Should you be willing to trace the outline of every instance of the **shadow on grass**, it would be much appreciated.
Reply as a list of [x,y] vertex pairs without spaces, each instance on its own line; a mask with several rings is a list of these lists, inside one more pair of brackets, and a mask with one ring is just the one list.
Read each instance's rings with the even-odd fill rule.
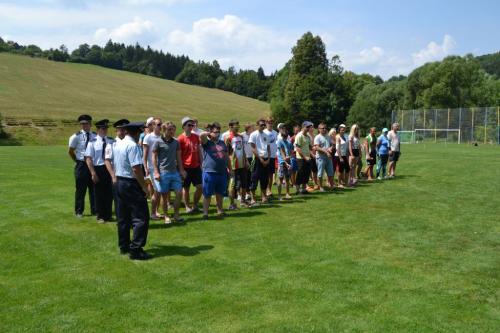
[[184,256],[188,257],[197,255],[204,251],[209,251],[215,247],[212,245],[201,245],[193,247],[172,245],[154,245],[146,251],[153,256],[153,259],[156,258],[168,256]]
[[23,145],[21,141],[16,138],[8,133],[2,132],[0,129],[0,146],[21,146]]

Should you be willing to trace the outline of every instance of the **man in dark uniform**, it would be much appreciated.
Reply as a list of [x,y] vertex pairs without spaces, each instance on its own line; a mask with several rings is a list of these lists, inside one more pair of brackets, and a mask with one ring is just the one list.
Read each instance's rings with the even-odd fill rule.
[[107,137],[107,134],[109,119],[104,119],[95,123],[97,130],[97,135],[95,139],[91,140],[87,147],[85,154],[86,163],[89,169],[94,187],[96,215],[98,223],[105,223],[111,221],[112,217],[112,203],[113,199],[111,175],[109,173],[106,168],[105,161],[105,153],[107,146],[112,146],[114,142],[113,138]]
[[[113,162],[115,170],[116,180],[116,196],[117,202],[116,209],[118,232],[118,242],[121,254],[129,253],[130,259],[137,260],[147,260],[151,256],[142,249],[146,243],[149,225],[149,212],[147,201],[148,190],[144,178],[141,150],[137,144],[140,132],[144,124],[135,122],[123,125],[126,135],[123,139],[117,142],[114,148],[113,155]],[[133,237],[131,241],[130,237],[130,229],[133,228]]]
[[90,131],[92,118],[88,115],[82,115],[77,118],[81,128],[81,130],[72,135],[69,139],[69,147],[68,154],[75,163],[74,172],[76,188],[75,195],[75,216],[79,218],[83,217],[85,197],[88,187],[89,193],[89,198],[91,209],[91,215],[95,215],[95,206],[93,185],[90,172],[85,161],[84,154],[87,147],[91,140],[95,138],[96,134]]

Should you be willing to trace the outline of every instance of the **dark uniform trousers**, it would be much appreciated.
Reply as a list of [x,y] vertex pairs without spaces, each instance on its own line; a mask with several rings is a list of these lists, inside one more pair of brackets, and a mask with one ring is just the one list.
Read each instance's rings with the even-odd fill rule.
[[96,213],[98,219],[102,219],[107,221],[111,220],[112,216],[112,209],[113,195],[112,182],[111,177],[104,164],[103,166],[94,166],[97,175],[99,179],[98,183],[94,184],[95,204]]
[[89,198],[91,210],[91,214],[95,216],[95,207],[94,188],[90,172],[87,165],[84,161],[77,161],[74,170],[75,182],[76,186],[75,197],[75,214],[83,214],[85,205],[85,197],[88,188],[89,191]]
[[[260,187],[262,191],[265,191],[267,188],[269,180],[269,173],[270,165],[264,166],[260,161],[260,159],[255,158],[253,162],[253,164],[251,174],[251,180],[250,189],[254,192],[257,188],[257,184],[260,183]],[[267,160],[269,159],[264,159]]]
[[[144,247],[146,243],[149,225],[149,211],[146,197],[139,184],[135,179],[121,177],[117,177],[116,190],[116,194],[117,202],[115,207],[116,211],[117,219],[119,246],[121,250],[131,251],[131,253],[140,251]],[[133,228],[133,237],[130,241],[130,229]]]

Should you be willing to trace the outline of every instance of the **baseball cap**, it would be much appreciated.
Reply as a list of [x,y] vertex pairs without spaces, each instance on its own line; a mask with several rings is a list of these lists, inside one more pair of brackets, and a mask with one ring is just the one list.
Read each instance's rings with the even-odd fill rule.
[[147,125],[145,126],[149,126],[154,119],[154,117],[150,117],[148,118],[147,119],[145,124]]
[[338,127],[341,128],[346,128],[346,125],[344,124],[342,124]]
[[302,124],[302,128],[306,127],[313,126],[313,123],[309,121],[304,121]]
[[285,123],[279,123],[277,126],[277,128],[278,130],[284,127],[286,127]]
[[195,121],[191,118],[187,116],[183,118],[181,122],[182,126],[185,126],[186,123],[190,121],[193,122]]
[[385,133],[383,132],[388,132],[389,131],[388,128],[383,128],[382,132]]

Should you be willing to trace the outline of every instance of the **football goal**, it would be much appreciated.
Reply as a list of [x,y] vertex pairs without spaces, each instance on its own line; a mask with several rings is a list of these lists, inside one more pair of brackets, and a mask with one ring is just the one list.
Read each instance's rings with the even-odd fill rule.
[[452,143],[456,143],[460,144],[461,138],[461,133],[460,129],[443,129],[430,128],[426,129],[414,129],[414,135],[413,142],[417,143],[422,142],[439,142]]

